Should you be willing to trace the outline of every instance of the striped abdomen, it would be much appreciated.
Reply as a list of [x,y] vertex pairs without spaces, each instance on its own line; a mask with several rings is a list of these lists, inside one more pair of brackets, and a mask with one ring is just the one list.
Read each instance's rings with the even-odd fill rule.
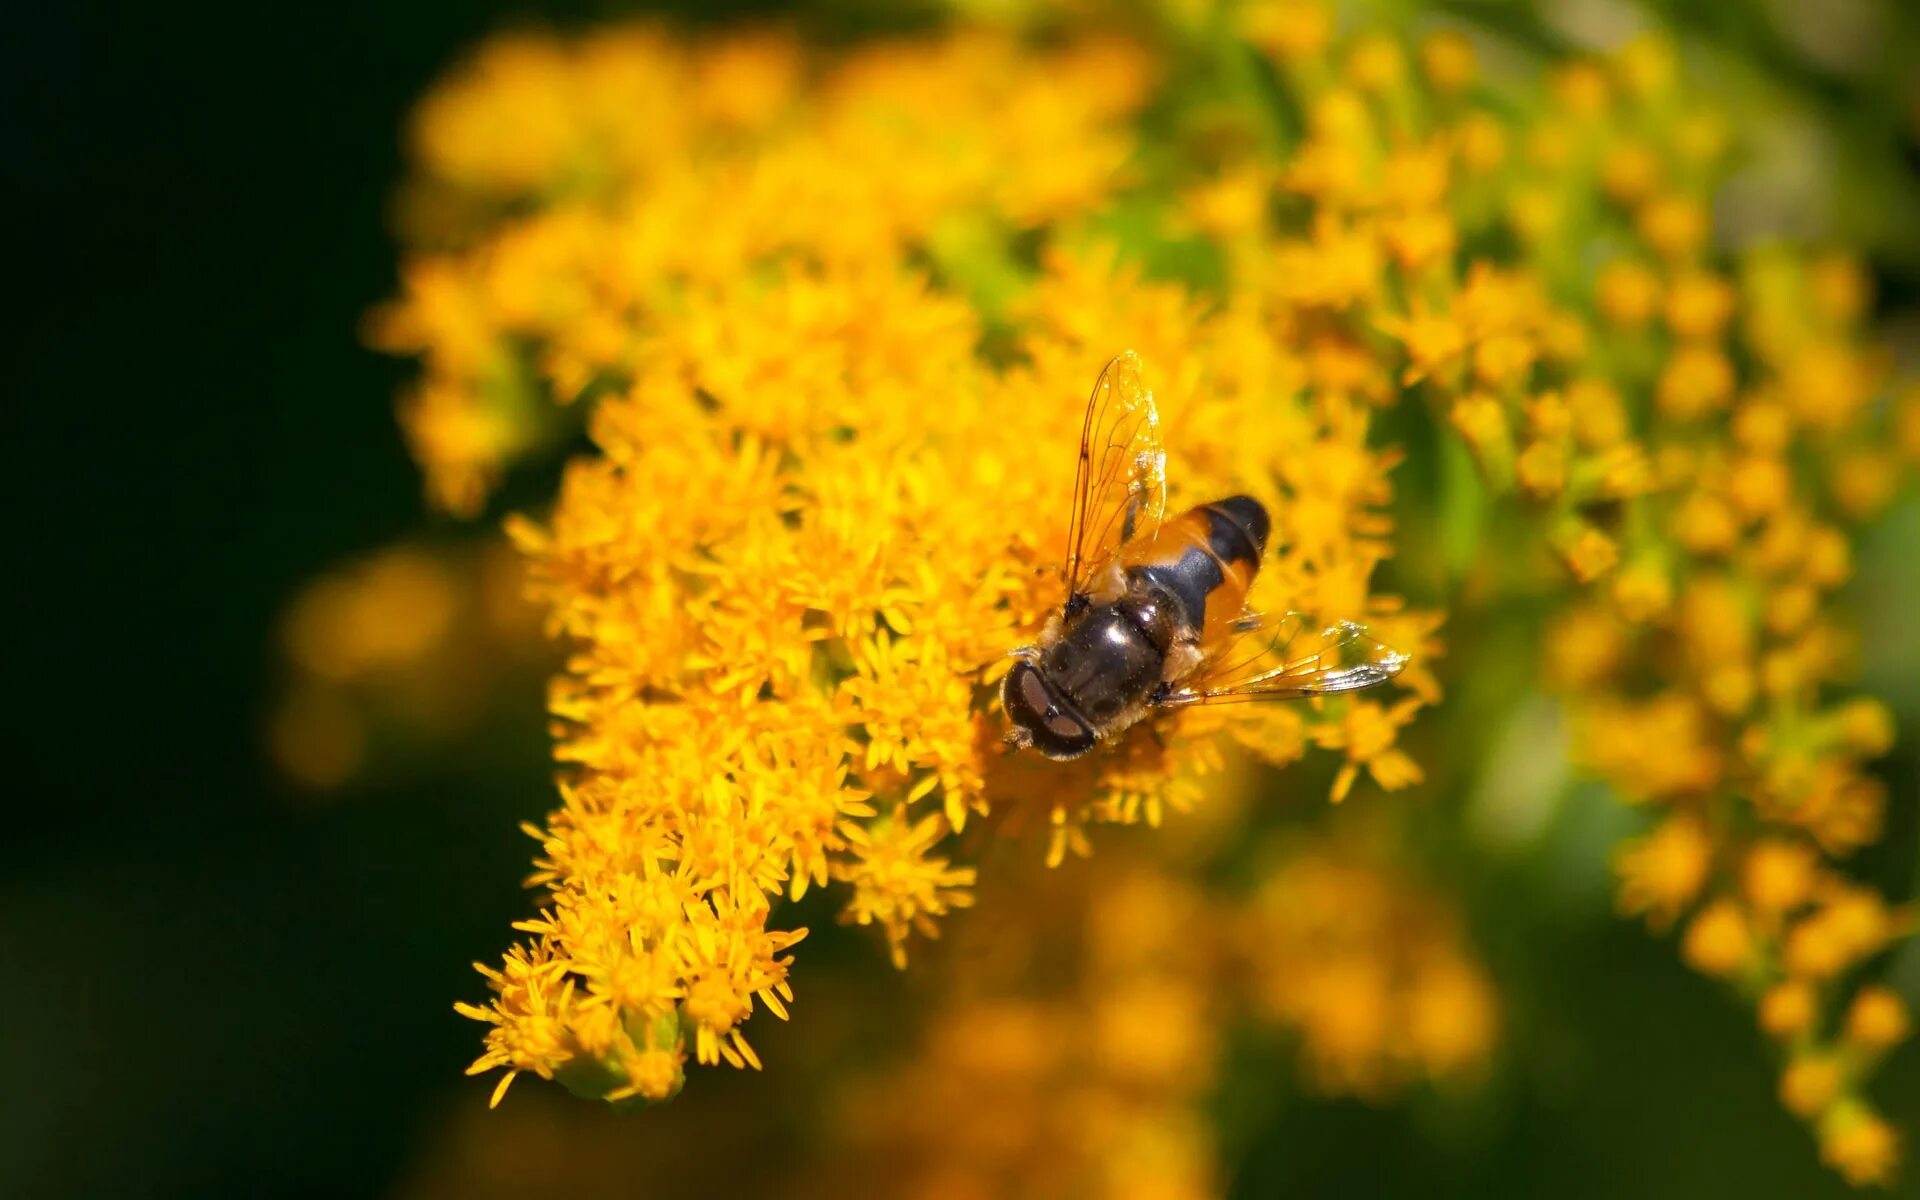
[[1244,494],[1200,505],[1161,525],[1156,538],[1134,542],[1121,549],[1118,562],[1129,581],[1139,580],[1170,596],[1180,608],[1186,626],[1196,634],[1202,647],[1217,644],[1241,615],[1248,589],[1258,571],[1271,523],[1263,504]]

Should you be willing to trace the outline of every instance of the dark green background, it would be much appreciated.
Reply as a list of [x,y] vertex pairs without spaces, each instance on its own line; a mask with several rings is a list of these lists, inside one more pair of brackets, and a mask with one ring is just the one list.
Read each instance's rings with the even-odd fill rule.
[[[314,806],[276,784],[259,752],[261,720],[274,686],[273,620],[290,592],[326,564],[428,526],[388,403],[404,369],[357,346],[359,316],[394,285],[382,207],[399,170],[398,129],[409,103],[458,48],[526,7],[479,2],[423,6],[355,1],[325,6],[50,6],[16,17],[4,48],[9,279],[7,534],[23,543],[6,587],[15,749],[0,873],[0,1196],[339,1196],[386,1192],[450,1104],[483,1104],[485,1086],[458,1078],[479,1039],[448,1005],[479,990],[467,962],[496,957],[527,901],[518,886],[528,852],[514,822],[548,807],[537,692],[520,700],[513,735]],[[1237,1195],[1794,1197],[1838,1194],[1804,1133],[1772,1101],[1772,1073],[1744,1012],[1631,925],[1514,911],[1477,930],[1507,990],[1514,1026],[1496,1084],[1463,1114],[1424,1099],[1399,1110],[1221,1096]],[[1889,850],[1871,865],[1897,886],[1912,875],[1912,749],[1887,766],[1899,806]],[[1920,1114],[1920,1072],[1907,1049],[1878,1091],[1894,1114]],[[732,1092],[746,1106],[781,1084],[772,1074]],[[1475,910],[1498,915],[1501,880],[1486,880]],[[541,6],[562,21],[592,6]]]

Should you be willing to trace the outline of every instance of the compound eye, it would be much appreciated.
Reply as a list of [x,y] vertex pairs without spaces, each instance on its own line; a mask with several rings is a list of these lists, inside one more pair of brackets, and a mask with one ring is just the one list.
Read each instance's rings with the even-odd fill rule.
[[1025,704],[1033,713],[1045,716],[1054,712],[1054,706],[1038,672],[1030,668],[1024,672],[1019,684],[1021,698]]
[[1066,739],[1076,739],[1084,736],[1085,730],[1081,724],[1066,714],[1054,710],[1047,715],[1045,722],[1047,729],[1056,736]]

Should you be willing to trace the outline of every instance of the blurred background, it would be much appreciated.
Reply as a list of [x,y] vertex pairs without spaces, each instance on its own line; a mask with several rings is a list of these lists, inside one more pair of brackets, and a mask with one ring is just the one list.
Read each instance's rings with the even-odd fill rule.
[[[0,1196],[830,1194],[886,1176],[883,1154],[823,1154],[812,1131],[820,1106],[865,1122],[898,1105],[878,1082],[832,1091],[810,1064],[843,1061],[859,1027],[930,1009],[943,966],[896,976],[872,941],[814,919],[807,1019],[755,1030],[768,1073],[704,1072],[674,1104],[629,1118],[527,1080],[491,1115],[486,1084],[462,1077],[479,1036],[450,1006],[479,992],[470,962],[496,958],[508,923],[525,915],[529,843],[517,827],[553,804],[542,700],[551,665],[493,530],[428,515],[390,403],[409,366],[362,347],[363,314],[398,287],[390,215],[406,114],[431,81],[479,37],[513,25],[579,26],[629,6],[508,3],[347,3],[322,8],[42,6],[1,50],[12,130],[4,165],[17,279],[8,513],[25,547],[11,588],[20,755],[0,886]],[[1236,1070],[1203,1089],[1226,1192],[1238,1196],[1823,1196],[1848,1194],[1775,1098],[1775,1072],[1747,1015],[1659,941],[1614,916],[1606,853],[1629,820],[1597,788],[1557,781],[1553,835],[1523,857],[1442,856],[1426,885],[1450,893],[1501,1000],[1499,1046],[1470,1085],[1329,1097],[1300,1075],[1287,1038],[1251,1030],[1221,1035]],[[1768,79],[1792,102],[1779,136],[1815,138],[1841,201],[1823,233],[1863,249],[1880,323],[1898,331],[1920,300],[1920,98],[1911,69],[1920,22],[1901,4],[1854,0],[1825,20],[1794,4],[1672,4],[1673,26]],[[1911,650],[1920,514],[1909,499],[1863,546],[1857,598],[1871,639]],[[1887,835],[1854,865],[1895,897],[1914,892],[1920,685],[1894,676],[1902,744],[1874,769],[1891,790]],[[1550,20],[1526,5],[1451,3],[1446,14],[1529,38],[1577,38],[1580,12]],[[1887,1065],[1874,1094],[1911,1136],[1920,1107],[1920,1056],[1909,1046]],[[1299,837],[1365,844],[1366,817],[1297,805],[1276,820]],[[502,510],[552,494],[558,462],[514,476]],[[916,1036],[858,1040],[876,1081]],[[992,940],[990,905],[955,928],[953,957]],[[1086,903],[1071,863],[1045,886],[1063,908]],[[1111,831],[1096,862],[1126,864],[1138,831]],[[706,22],[762,15],[773,6],[697,7]],[[1465,819],[1462,803],[1425,812],[1439,833]],[[1920,975],[1910,951],[1892,975],[1913,997]]]

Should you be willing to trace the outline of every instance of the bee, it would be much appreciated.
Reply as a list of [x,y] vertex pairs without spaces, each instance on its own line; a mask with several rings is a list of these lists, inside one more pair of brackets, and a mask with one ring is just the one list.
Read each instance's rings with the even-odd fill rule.
[[1271,535],[1271,518],[1261,502],[1244,494],[1204,503],[1165,521],[1165,457],[1154,400],[1141,382],[1138,357],[1128,350],[1108,362],[1095,383],[1083,421],[1064,569],[1066,600],[1033,644],[1011,652],[1018,660],[1002,681],[1002,704],[1011,725],[1005,739],[1014,748],[1032,746],[1050,759],[1070,761],[1159,710],[1199,704],[1307,697],[1353,691],[1382,684],[1402,670],[1407,658],[1371,639],[1364,626],[1347,620],[1310,635],[1298,614],[1271,616],[1244,607]]

